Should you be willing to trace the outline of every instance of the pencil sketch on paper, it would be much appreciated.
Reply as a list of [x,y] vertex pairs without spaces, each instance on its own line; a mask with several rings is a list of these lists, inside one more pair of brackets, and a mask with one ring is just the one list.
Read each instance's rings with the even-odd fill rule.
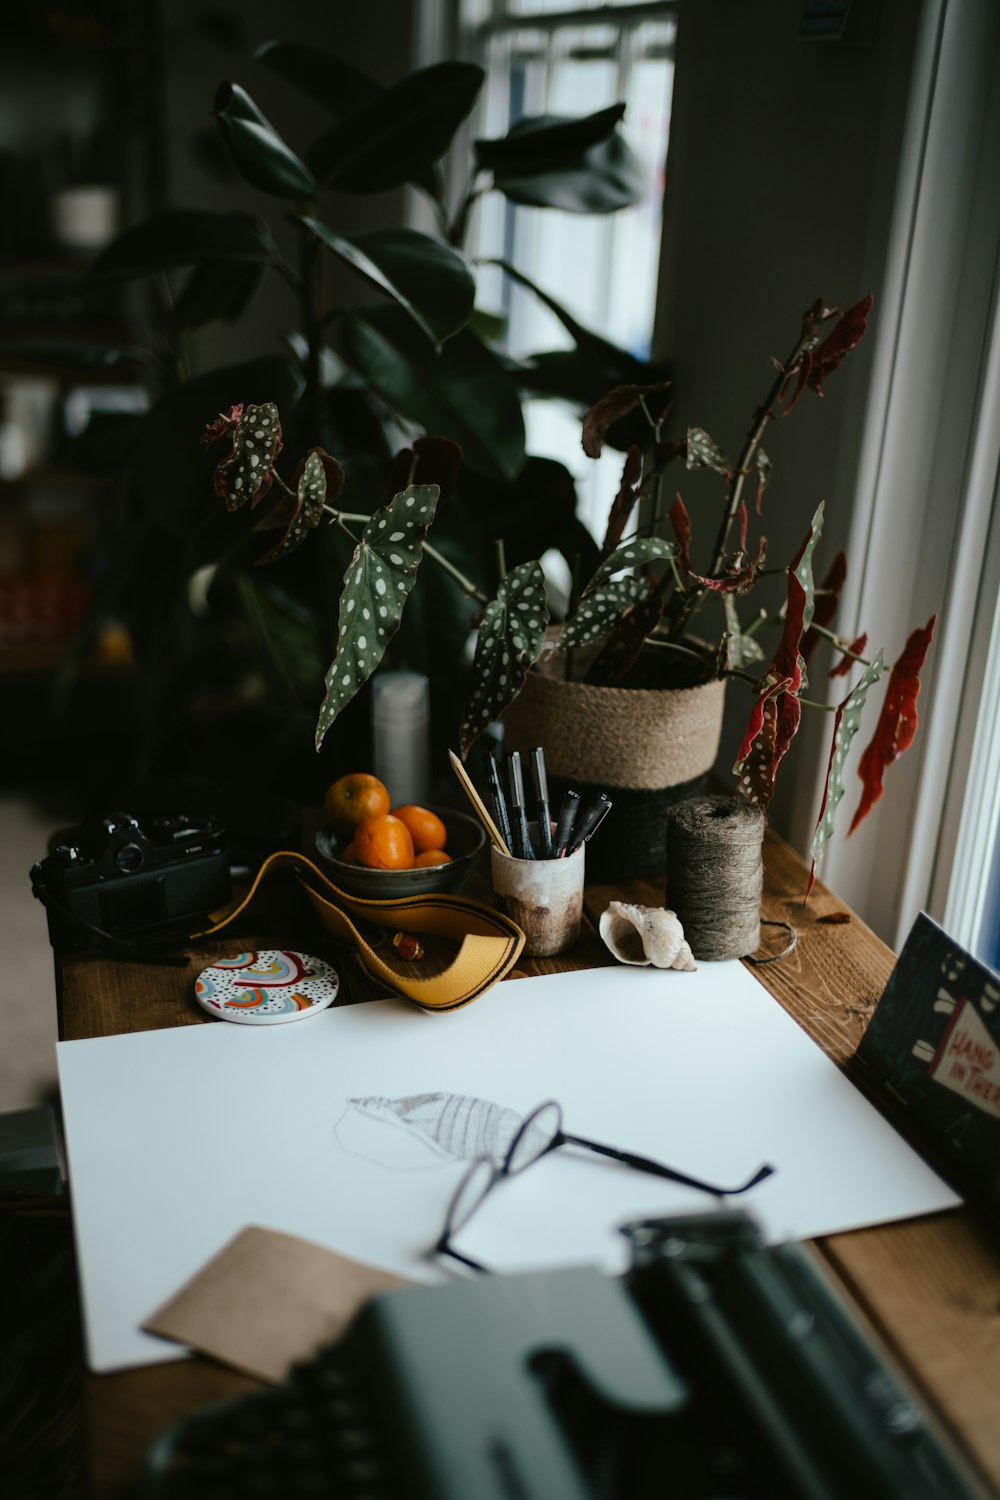
[[385,1166],[400,1169],[422,1169],[487,1154],[500,1165],[523,1119],[517,1111],[482,1098],[447,1092],[429,1092],[394,1098],[373,1096],[351,1097],[334,1130],[339,1143],[347,1150]]

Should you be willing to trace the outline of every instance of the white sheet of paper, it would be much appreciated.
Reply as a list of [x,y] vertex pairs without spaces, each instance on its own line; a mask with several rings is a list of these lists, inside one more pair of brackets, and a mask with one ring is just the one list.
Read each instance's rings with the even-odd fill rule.
[[[777,1174],[741,1198],[718,1200],[567,1146],[557,1150],[517,1179],[500,1184],[461,1236],[461,1248],[498,1270],[598,1262],[611,1271],[624,1267],[626,1246],[614,1227],[630,1218],[739,1205],[755,1215],[769,1241],[804,1238],[943,1209],[960,1202],[739,962],[700,965],[694,974],[614,967],[504,983],[464,1010],[433,1016],[391,999],[330,1010],[295,1026],[259,1030],[219,1023],[58,1044],[58,1055],[90,1365],[100,1371],[175,1358],[177,1351],[140,1330],[140,1323],[247,1224],[264,1224],[416,1279],[442,1279],[450,1273],[427,1256],[466,1161],[444,1152],[384,1103],[349,1104],[432,1093],[476,1096],[524,1115],[548,1097],[560,1100],[565,1130],[641,1153],[722,1185],[740,1183],[766,1160]],[[475,1154],[474,1132],[467,1128],[463,1149]]]

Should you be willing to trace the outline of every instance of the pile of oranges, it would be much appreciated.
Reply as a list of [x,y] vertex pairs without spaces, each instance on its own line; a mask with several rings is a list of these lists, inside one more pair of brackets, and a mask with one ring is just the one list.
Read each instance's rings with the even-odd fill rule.
[[450,855],[444,851],[448,833],[442,820],[430,809],[412,804],[392,807],[390,795],[384,784],[371,773],[357,772],[342,776],[328,788],[324,801],[324,818],[342,843],[338,857],[345,862],[374,869],[401,870],[450,863]]

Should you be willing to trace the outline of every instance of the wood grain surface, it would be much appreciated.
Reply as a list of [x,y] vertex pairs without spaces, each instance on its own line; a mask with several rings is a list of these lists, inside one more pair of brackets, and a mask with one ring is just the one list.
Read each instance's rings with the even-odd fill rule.
[[[815,1243],[818,1254],[974,1470],[989,1494],[1000,1496],[1000,1257],[966,1209],[830,1237]],[[836,1063],[847,1068],[893,966],[894,954],[819,881],[805,907],[802,900],[807,874],[800,858],[771,831],[765,841],[764,920],[790,924],[796,935],[795,951],[775,962],[752,965],[757,978]],[[252,1388],[254,1382],[200,1358],[87,1379],[87,1419],[93,1500],[124,1500],[154,1439],[184,1415]],[[61,1035],[67,1039],[208,1022],[191,997],[193,979],[199,969],[235,947],[232,934],[226,940],[197,946],[186,969],[114,963],[88,955],[56,963]],[[330,959],[342,973],[342,1004],[377,998],[383,992],[349,952],[332,944],[296,890],[287,884],[267,896],[267,931],[252,930],[260,914],[247,915],[242,933],[246,946],[299,948]],[[596,920],[612,898],[667,905],[664,880],[645,879],[586,888],[587,931],[571,952],[553,960],[522,960],[511,977],[611,964],[610,956],[596,934]],[[757,960],[784,948],[788,936],[782,928],[764,926]],[[467,893],[488,899],[485,870]]]

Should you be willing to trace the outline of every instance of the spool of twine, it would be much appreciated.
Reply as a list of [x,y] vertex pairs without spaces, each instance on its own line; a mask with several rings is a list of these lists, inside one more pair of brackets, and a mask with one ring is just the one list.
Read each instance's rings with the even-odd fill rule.
[[680,802],[667,813],[667,905],[676,912],[695,958],[709,961],[743,957],[753,952],[760,944],[760,909],[763,885],[762,843],[765,821],[763,812],[742,799],[719,795],[709,795]]

